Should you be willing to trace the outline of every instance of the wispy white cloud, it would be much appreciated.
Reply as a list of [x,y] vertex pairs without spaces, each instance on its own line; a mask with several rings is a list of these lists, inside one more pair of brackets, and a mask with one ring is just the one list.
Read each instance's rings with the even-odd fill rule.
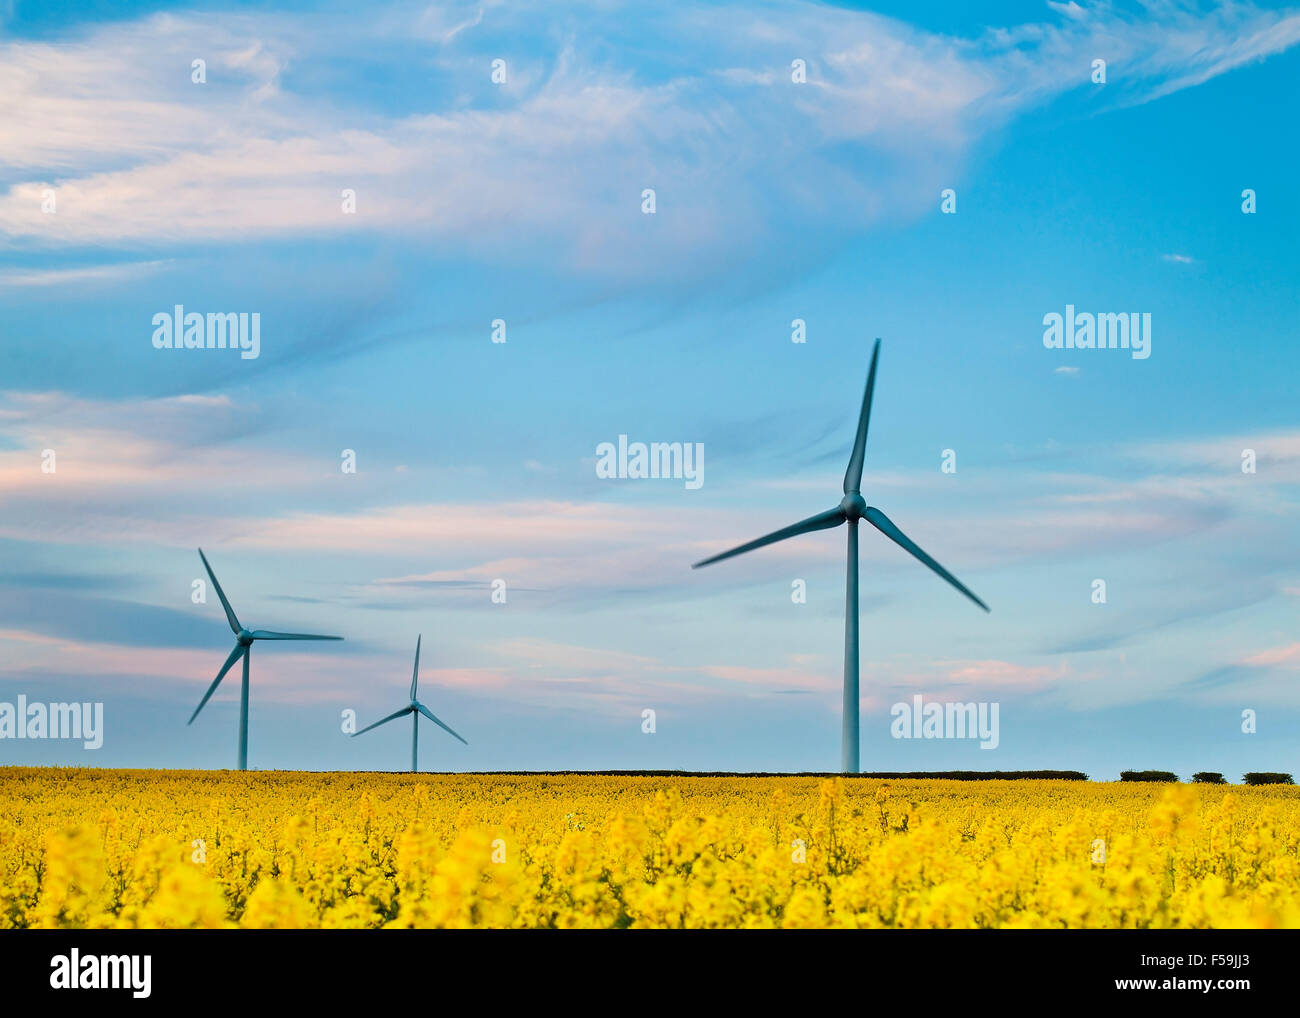
[[[603,29],[590,39],[636,31],[639,64],[621,62],[617,51],[557,31],[558,11],[461,4],[412,14],[406,7],[383,8],[360,25],[353,14],[160,15],[102,26],[53,42],[12,40],[0,46],[0,82],[11,112],[0,125],[0,151],[12,184],[0,198],[0,224],[9,243],[135,245],[363,230],[403,231],[430,242],[503,255],[532,241],[546,244],[562,262],[594,272],[624,272],[672,253],[692,261],[735,257],[784,217],[836,231],[928,206],[981,138],[1016,115],[1089,83],[1088,64],[1098,53],[1109,59],[1119,101],[1139,101],[1184,88],[1287,48],[1300,39],[1300,17],[1239,4],[1208,11],[1169,3],[1133,16],[1103,5],[1054,4],[1053,20],[961,38],[927,32],[875,14],[782,1],[739,16],[731,7],[678,7],[621,27],[625,15],[594,4],[584,15]],[[399,115],[358,110],[348,88],[293,89],[284,70],[362,47],[380,60],[415,41],[441,85],[429,88],[427,110]],[[490,63],[510,36],[556,41],[548,51],[516,54],[507,85],[490,84]],[[873,174],[849,173],[835,152],[846,143],[876,154]],[[196,85],[177,71],[199,55],[208,61],[208,84]],[[655,217],[639,212],[643,187],[659,190]],[[41,213],[41,193],[49,186],[58,192],[58,213]],[[340,211],[343,188],[357,190],[356,216]],[[807,61],[807,83],[791,82],[791,58]],[[757,173],[797,159],[798,173]]]
[[93,495],[110,496],[107,506],[118,505],[123,490],[142,504],[183,482],[201,490],[242,477],[251,485],[291,483],[307,476],[310,468],[302,463],[251,461],[237,450],[213,440],[256,418],[256,407],[235,405],[228,397],[191,394],[156,399],[104,401],[75,397],[59,392],[0,392],[0,431],[7,440],[7,447],[0,450],[0,496],[12,511],[23,498],[48,522],[61,504],[87,515],[86,499]]
[[[1147,468],[1145,484],[1159,484],[1188,493],[1195,491],[1204,496],[1230,497],[1240,506],[1276,511],[1293,509],[1293,486],[1300,483],[1300,431],[1272,431],[1209,438],[1143,443],[1131,451]],[[1152,475],[1153,469],[1169,476],[1158,482]]]
[[148,275],[172,264],[171,260],[153,260],[101,265],[35,270],[9,269],[0,271],[0,287],[11,288],[74,286],[78,288],[101,283],[115,283]]

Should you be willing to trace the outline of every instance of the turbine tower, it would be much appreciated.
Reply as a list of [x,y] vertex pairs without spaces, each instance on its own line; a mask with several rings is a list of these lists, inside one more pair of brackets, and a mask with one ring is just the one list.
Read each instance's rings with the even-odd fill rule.
[[411,771],[418,772],[418,723],[420,713],[458,740],[468,746],[466,740],[435,716],[428,708],[417,700],[418,671],[421,637],[418,637],[408,705],[397,711],[353,734],[353,738],[407,714],[412,714]]
[[854,444],[843,485],[843,499],[834,508],[694,564],[691,568],[697,568],[802,534],[836,527],[848,522],[845,643],[842,730],[842,772],[855,774],[859,769],[859,622],[858,599],[858,522],[863,519],[911,554],[986,611],[990,611],[987,605],[910,539],[879,509],[868,506],[860,491],[866,442],[880,343],[876,338]]
[[249,662],[253,643],[258,640],[341,640],[343,637],[285,633],[262,630],[248,630],[241,625],[213,572],[203,552],[199,548],[199,553],[207,573],[224,609],[230,626],[236,637],[236,645],[193,713],[187,724],[192,724],[236,661],[242,658],[242,677],[240,707],[239,756],[238,766],[240,770],[247,770],[247,735],[249,684]]

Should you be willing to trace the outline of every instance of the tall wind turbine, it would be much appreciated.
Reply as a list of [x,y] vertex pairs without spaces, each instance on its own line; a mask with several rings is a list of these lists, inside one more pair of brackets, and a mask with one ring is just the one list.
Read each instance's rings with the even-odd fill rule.
[[418,637],[408,705],[397,711],[357,732],[353,733],[353,738],[407,714],[412,714],[411,772],[418,772],[418,723],[420,713],[458,740],[463,744],[469,745],[464,739],[438,718],[425,706],[417,700],[418,671],[421,637]]
[[343,637],[285,633],[262,630],[248,630],[241,625],[201,549],[198,550],[208,575],[224,609],[230,626],[236,637],[236,645],[193,713],[187,724],[192,724],[234,664],[242,658],[242,676],[240,710],[239,751],[239,769],[247,770],[247,733],[249,686],[249,662],[253,643],[257,640],[341,640]]
[[986,611],[988,606],[910,539],[879,509],[868,506],[860,491],[865,449],[880,343],[878,338],[874,347],[854,444],[843,485],[843,498],[836,507],[705,560],[695,563],[692,568],[697,568],[802,534],[836,527],[848,522],[845,645],[842,728],[842,772],[855,774],[859,769],[859,623],[858,600],[858,522],[863,519],[911,554]]

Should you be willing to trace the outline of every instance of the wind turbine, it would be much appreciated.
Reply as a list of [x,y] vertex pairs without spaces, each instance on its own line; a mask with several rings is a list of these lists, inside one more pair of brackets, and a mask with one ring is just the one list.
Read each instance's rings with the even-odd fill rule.
[[467,741],[439,719],[421,703],[416,698],[421,637],[418,637],[408,705],[397,711],[357,732],[353,733],[353,738],[407,714],[412,714],[411,771],[418,772],[418,728],[419,714],[423,715],[462,743],[468,745]]
[[242,676],[240,710],[239,753],[239,769],[247,770],[247,736],[249,681],[249,662],[253,643],[257,640],[341,640],[343,637],[285,633],[262,630],[248,630],[241,625],[201,549],[198,550],[208,575],[224,609],[230,626],[236,637],[236,645],[193,713],[187,724],[192,724],[236,661],[242,658]]
[[834,508],[694,564],[691,568],[697,568],[802,534],[836,527],[848,522],[845,645],[842,728],[842,772],[855,774],[859,769],[859,629],[858,596],[858,522],[863,519],[911,554],[986,611],[988,606],[910,539],[879,509],[868,506],[860,491],[866,440],[880,344],[876,338],[854,444],[843,485],[843,499]]

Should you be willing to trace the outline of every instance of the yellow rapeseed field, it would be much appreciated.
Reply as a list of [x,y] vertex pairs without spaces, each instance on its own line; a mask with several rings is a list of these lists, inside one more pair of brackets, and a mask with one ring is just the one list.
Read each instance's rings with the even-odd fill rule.
[[1106,783],[721,777],[507,776],[127,771],[1,768],[0,787],[0,927],[923,927],[1300,927],[1300,789]]

